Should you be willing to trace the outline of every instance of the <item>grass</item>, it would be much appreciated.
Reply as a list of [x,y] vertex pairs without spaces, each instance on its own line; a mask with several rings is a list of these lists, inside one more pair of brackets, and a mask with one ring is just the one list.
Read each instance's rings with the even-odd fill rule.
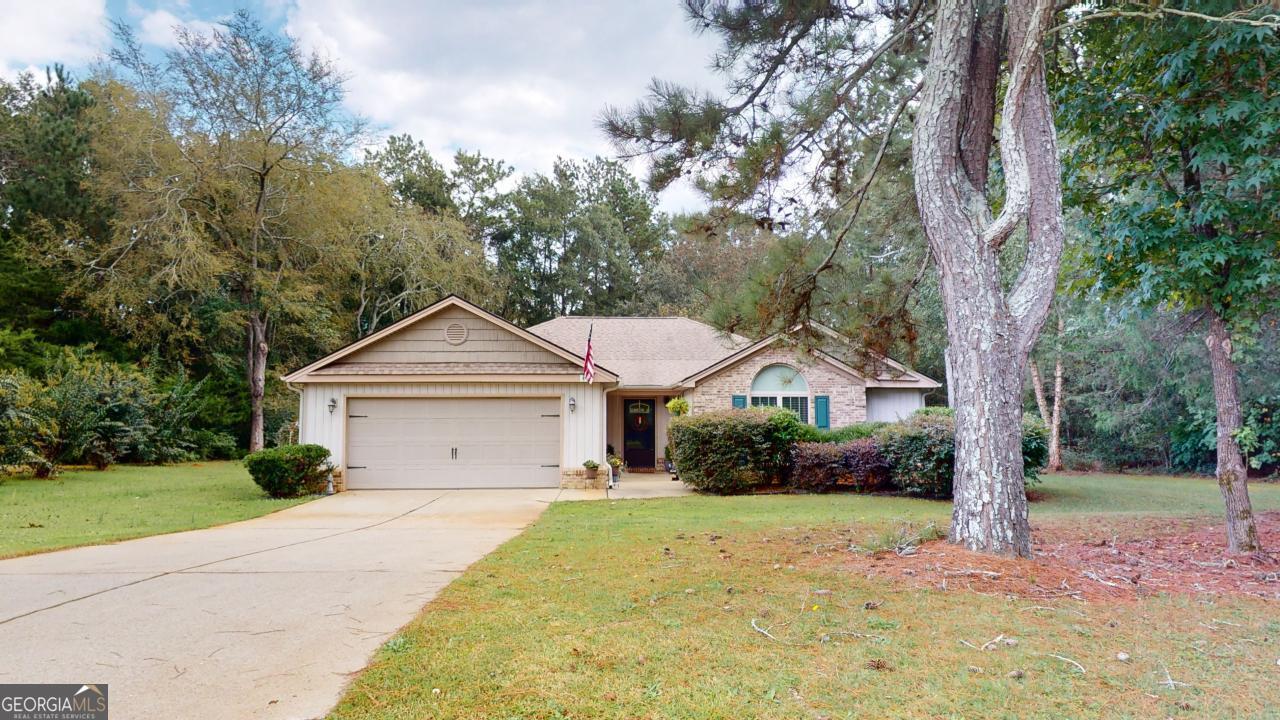
[[0,558],[205,527],[260,516],[306,500],[276,500],[266,497],[252,481],[241,464],[233,462],[206,462],[164,466],[117,466],[105,471],[71,470],[51,479],[12,477],[0,481]]
[[[1243,597],[1168,596],[1121,602],[1034,601],[966,592],[911,589],[848,570],[847,551],[814,553],[826,530],[843,529],[873,541],[905,523],[946,525],[948,504],[883,496],[784,496],[555,503],[534,526],[464,573],[383,649],[332,713],[333,719],[448,718],[540,719],[563,718],[1021,718],[1271,717],[1280,703],[1280,613],[1274,603]],[[1033,510],[1034,523],[1070,523],[1077,519],[1217,514],[1218,490],[1210,479],[1099,476],[1049,477]],[[1253,486],[1257,509],[1280,509],[1280,486]],[[1002,634],[1017,641],[987,650],[973,649]]]

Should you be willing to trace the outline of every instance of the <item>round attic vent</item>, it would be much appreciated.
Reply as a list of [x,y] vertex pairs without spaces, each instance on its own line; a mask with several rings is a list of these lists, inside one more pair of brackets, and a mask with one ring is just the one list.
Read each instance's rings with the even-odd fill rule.
[[455,322],[450,324],[446,327],[444,332],[446,341],[452,345],[460,345],[466,341],[468,334],[467,328],[463,325]]

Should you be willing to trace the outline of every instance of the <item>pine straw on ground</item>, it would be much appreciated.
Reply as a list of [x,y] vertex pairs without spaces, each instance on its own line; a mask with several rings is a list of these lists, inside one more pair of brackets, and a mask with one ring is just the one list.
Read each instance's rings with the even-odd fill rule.
[[[912,586],[1039,599],[1126,600],[1161,594],[1249,595],[1267,599],[1280,599],[1280,563],[1275,555],[1235,556],[1226,554],[1224,525],[1199,519],[1125,519],[1094,518],[1090,521],[1036,526],[1033,532],[1033,559],[994,558],[937,541],[925,542],[901,554],[894,552],[846,555],[848,569],[872,577],[893,578]],[[1280,549],[1280,512],[1259,513],[1258,526],[1264,547]]]

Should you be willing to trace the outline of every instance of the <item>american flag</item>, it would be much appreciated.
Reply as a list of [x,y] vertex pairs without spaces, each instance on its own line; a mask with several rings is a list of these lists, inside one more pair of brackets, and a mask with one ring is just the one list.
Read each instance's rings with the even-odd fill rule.
[[584,357],[584,362],[582,374],[587,383],[592,384],[594,377],[594,365],[592,349],[592,343],[591,339],[593,331],[593,324],[590,324]]

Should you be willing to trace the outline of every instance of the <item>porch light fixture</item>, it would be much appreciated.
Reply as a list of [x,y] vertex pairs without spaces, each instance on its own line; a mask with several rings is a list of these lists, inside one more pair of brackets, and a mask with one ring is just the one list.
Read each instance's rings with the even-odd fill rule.
[[575,398],[571,396],[568,400],[568,406],[571,413],[576,411],[576,407],[577,403]]
[[327,405],[328,410],[330,414],[333,414],[337,408],[339,402],[334,398],[330,398]]

